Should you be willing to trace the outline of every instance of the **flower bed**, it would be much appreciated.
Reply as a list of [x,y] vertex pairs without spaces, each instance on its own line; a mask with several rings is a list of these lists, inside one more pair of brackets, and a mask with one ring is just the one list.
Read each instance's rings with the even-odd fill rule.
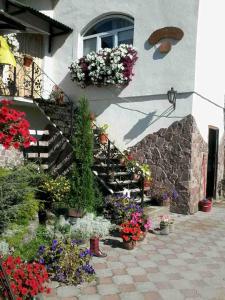
[[91,254],[89,249],[84,249],[80,247],[77,241],[73,240],[69,240],[65,241],[61,240],[53,240],[51,246],[40,246],[38,254],[39,263],[45,265],[48,271],[50,278],[57,281],[67,284],[75,285],[84,282],[88,282],[92,281],[95,277],[95,272],[93,268],[90,264]]
[[[48,294],[50,291],[50,289],[46,287],[46,283],[48,280],[48,274],[46,270],[45,266],[35,262],[31,263],[27,263],[22,261],[19,257],[15,258],[10,256],[4,260],[2,265],[5,270],[6,274],[8,275],[11,288],[17,300],[26,300],[31,299],[39,293],[47,292]],[[4,292],[0,286],[0,292],[5,294],[3,295],[7,297],[7,292]]]
[[92,52],[88,55],[81,58],[72,63],[70,67],[69,66],[72,81],[76,81],[81,87],[85,87],[91,84],[99,86],[106,85],[116,85],[123,86],[129,84],[132,78],[133,74],[133,67],[137,59],[137,51],[130,45],[123,44],[118,47],[112,49],[108,48],[102,49],[98,52]]

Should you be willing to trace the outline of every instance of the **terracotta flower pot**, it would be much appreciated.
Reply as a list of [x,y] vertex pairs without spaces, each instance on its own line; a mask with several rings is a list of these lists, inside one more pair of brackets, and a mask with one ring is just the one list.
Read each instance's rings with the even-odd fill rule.
[[67,216],[70,217],[76,218],[80,218],[84,216],[84,212],[82,211],[76,210],[78,209],[71,208],[69,210],[68,208]]
[[108,140],[108,134],[103,133],[99,135],[99,142],[102,144],[107,144]]
[[92,111],[90,114],[90,120],[93,121],[96,119],[95,115]]
[[139,181],[138,180],[140,179],[140,175],[135,173],[133,175],[133,180]]
[[23,65],[27,67],[30,67],[33,61],[33,58],[28,56],[24,56],[24,60]]
[[123,240],[123,245],[124,249],[129,250],[133,250],[136,244],[136,242],[132,240],[131,241],[127,241]]
[[142,241],[146,238],[147,232],[145,230],[141,235],[138,241]]
[[147,188],[145,187],[150,187],[151,183],[149,180],[145,179],[144,180],[144,187]]

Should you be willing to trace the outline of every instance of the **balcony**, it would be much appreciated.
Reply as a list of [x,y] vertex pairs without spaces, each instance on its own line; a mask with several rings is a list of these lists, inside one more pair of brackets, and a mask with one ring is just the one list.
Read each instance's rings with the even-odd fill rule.
[[16,61],[17,63],[16,67],[11,66],[7,65],[0,65],[0,96],[13,97],[20,97],[26,99],[31,99],[35,101],[44,100],[47,102],[51,102],[60,105],[66,102],[70,102],[69,98],[65,94],[48,76],[38,65],[34,60],[28,67],[24,63],[24,57],[16,57]]

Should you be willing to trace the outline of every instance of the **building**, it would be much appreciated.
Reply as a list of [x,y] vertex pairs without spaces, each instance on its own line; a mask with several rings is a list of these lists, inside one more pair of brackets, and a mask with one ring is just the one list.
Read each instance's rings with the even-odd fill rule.
[[[26,50],[39,58],[38,64],[47,76],[42,80],[44,86],[54,88],[47,78],[51,78],[59,86],[63,89],[72,101],[76,102],[81,95],[87,95],[92,110],[97,116],[98,125],[109,123],[109,136],[121,150],[129,148],[140,161],[146,162],[151,166],[153,177],[162,182],[171,190],[174,186],[180,196],[172,206],[172,211],[182,213],[195,213],[198,209],[198,203],[205,195],[215,198],[218,194],[218,187],[223,177],[224,159],[224,92],[223,77],[221,76],[224,60],[222,53],[225,47],[225,43],[221,38],[222,34],[223,12],[224,4],[207,0],[173,0],[169,2],[165,0],[101,1],[96,0],[90,1],[70,0],[20,1],[29,7],[12,0],[2,2],[2,9],[6,16],[27,29],[16,29],[25,32],[21,38],[24,47],[28,45]],[[84,90],[71,81],[68,68],[73,60],[82,56],[92,50],[97,50],[103,46],[113,47],[120,43],[131,43],[136,47],[139,57],[134,70],[135,75],[129,85],[123,88],[87,86]],[[27,111],[33,128],[44,130],[50,121],[35,106],[23,101],[19,104]],[[173,87],[177,92],[175,106],[168,101],[167,93]],[[34,43],[28,42],[28,35],[31,40],[37,39]],[[149,44],[150,35],[154,42]]]

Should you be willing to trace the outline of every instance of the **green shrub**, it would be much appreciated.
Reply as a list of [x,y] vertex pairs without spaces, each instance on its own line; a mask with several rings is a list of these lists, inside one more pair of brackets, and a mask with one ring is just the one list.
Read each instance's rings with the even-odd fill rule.
[[28,224],[31,219],[37,214],[38,210],[38,201],[35,197],[38,186],[42,179],[42,173],[38,171],[37,166],[30,164],[19,166],[12,169],[0,169],[0,233],[4,231],[11,223]]
[[93,211],[95,206],[95,201],[94,180],[92,171],[93,157],[93,131],[91,127],[90,113],[87,98],[82,98],[79,102],[78,110],[75,116],[74,133],[72,143],[74,155],[74,162],[72,170],[70,175],[70,179],[71,191],[68,203],[71,208],[75,208],[79,210]]
[[67,200],[69,195],[70,189],[70,182],[67,178],[63,176],[59,176],[56,178],[52,178],[49,176],[44,179],[42,185],[41,183],[40,189],[44,192],[45,192],[49,199],[54,205],[56,207],[64,206],[64,208],[66,203],[67,205]]
[[11,230],[12,234],[13,235],[7,236],[5,236],[3,241],[6,241],[11,249],[13,249],[13,252],[14,256],[20,256],[23,260],[30,261],[35,259],[35,257],[40,245],[48,245],[51,237],[49,235],[45,227],[41,225],[38,226],[36,233],[35,238],[26,243],[24,242],[24,238],[28,233],[28,227],[23,225],[13,225]]

